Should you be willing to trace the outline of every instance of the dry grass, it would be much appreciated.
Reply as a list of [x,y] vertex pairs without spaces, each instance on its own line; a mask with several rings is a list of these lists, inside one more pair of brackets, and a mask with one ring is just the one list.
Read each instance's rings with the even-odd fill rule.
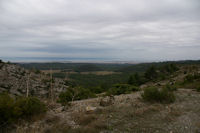
[[102,113],[102,109],[101,111],[96,111],[92,113],[89,114],[85,112],[77,112],[72,114],[72,117],[77,124],[81,126],[77,129],[75,130],[81,130],[78,132],[83,133],[97,133],[108,128],[107,127],[105,120],[106,121],[105,117],[103,115],[99,115]]
[[167,113],[164,118],[164,121],[168,122],[172,122],[176,120],[175,119],[182,115],[182,113],[180,109],[176,107],[168,107],[167,110],[168,110]]
[[152,113],[153,112],[157,112],[161,110],[160,107],[161,106],[150,105],[150,106],[139,108],[135,110],[134,110],[133,114],[134,112],[134,116],[138,116],[141,117],[142,115],[142,117],[146,114]]
[[88,125],[98,119],[97,118],[96,116],[92,114],[93,115],[88,115],[86,114],[82,116],[79,115],[78,117],[79,118],[74,120],[80,125],[84,126]]
[[45,129],[44,132],[45,133],[69,133],[73,131],[73,130],[69,125],[62,123],[63,124],[59,123],[58,124],[54,124],[54,125],[50,127]]
[[55,115],[50,115],[46,117],[45,122],[45,123],[50,124],[56,123],[60,121],[60,117]]
[[27,119],[26,120],[30,122],[33,122],[41,120],[44,118],[45,118],[46,114],[37,114],[39,115],[34,115],[30,117]]

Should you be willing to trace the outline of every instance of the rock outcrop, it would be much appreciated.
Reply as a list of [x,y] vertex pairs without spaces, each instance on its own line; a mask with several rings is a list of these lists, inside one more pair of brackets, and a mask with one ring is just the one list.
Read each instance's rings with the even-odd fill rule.
[[66,89],[67,87],[64,83],[64,81],[60,79],[51,79],[50,76],[35,70],[27,70],[15,64],[0,62],[0,92],[7,92],[11,94],[21,96],[25,96],[28,88],[29,92],[28,94],[32,96],[35,96],[44,98],[49,96],[50,94],[50,90],[52,87],[52,94],[55,96],[57,96],[59,92],[60,92]]

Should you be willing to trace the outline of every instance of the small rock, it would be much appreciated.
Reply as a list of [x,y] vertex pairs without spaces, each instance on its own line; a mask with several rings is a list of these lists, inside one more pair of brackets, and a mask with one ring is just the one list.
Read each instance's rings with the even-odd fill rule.
[[95,107],[87,106],[86,108],[86,112],[90,113],[95,111],[97,108]]
[[60,107],[54,110],[54,112],[59,113],[61,113],[64,109],[63,105],[62,107]]

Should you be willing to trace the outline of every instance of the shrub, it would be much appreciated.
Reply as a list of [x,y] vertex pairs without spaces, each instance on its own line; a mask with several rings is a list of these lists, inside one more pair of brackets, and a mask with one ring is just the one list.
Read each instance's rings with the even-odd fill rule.
[[81,87],[78,87],[78,96],[77,94],[76,100],[79,100],[91,98],[95,97],[95,94],[90,91],[89,89]]
[[174,85],[170,85],[168,83],[165,87],[167,90],[172,91],[176,91],[177,89],[178,88]]
[[188,74],[184,79],[184,83],[193,82],[200,79],[200,74],[196,74],[192,75],[193,74]]
[[164,103],[170,103],[175,101],[175,96],[172,91],[170,91],[166,88],[159,89],[155,87],[151,87],[144,89],[144,93],[142,94],[142,98],[147,101],[159,102]]
[[21,112],[21,116],[24,117],[30,117],[36,115],[41,114],[46,112],[46,107],[44,103],[43,103],[38,99],[34,97],[27,97],[29,98],[21,97],[23,98],[18,98],[16,101],[15,106],[17,109],[18,107]]
[[35,74],[41,74],[41,71],[37,69],[35,70]]
[[199,93],[200,91],[200,87],[199,85],[196,89]]
[[71,91],[67,90],[68,91],[62,92],[59,94],[59,98],[57,102],[61,103],[63,105],[69,105],[69,102],[72,101],[73,94],[72,96]]
[[14,100],[7,94],[3,93],[4,94],[0,94],[0,125],[4,124],[5,123],[10,123],[14,120],[13,115],[14,104]]
[[62,92],[60,93],[58,103],[59,101],[62,105],[66,105],[69,104],[70,101],[85,99],[95,97],[94,93],[93,93],[88,89],[81,87],[72,87],[74,88],[69,88],[64,92]]
[[159,68],[162,73],[171,74],[179,70],[179,69],[176,64],[170,63],[172,64],[166,64],[163,66],[162,66]]
[[135,74],[130,76],[128,80],[128,84],[136,86],[138,86],[144,83],[145,82],[144,78],[137,73],[135,73]]
[[108,90],[107,94],[110,95],[117,95],[131,93],[133,91],[137,91],[140,89],[138,87],[126,84],[117,84],[115,85],[111,88]]
[[193,75],[189,74],[184,78],[184,82],[193,82],[194,78]]
[[31,117],[35,115],[36,115],[47,112],[46,111],[46,107],[45,106],[39,99],[31,97],[29,98],[20,97],[22,98],[17,98],[17,100],[15,100],[12,98],[7,94],[3,93],[4,94],[0,94],[0,125],[6,124],[6,125],[10,124],[15,121],[19,119],[20,118],[24,118]]
[[92,87],[92,89],[89,89],[96,94],[98,94],[106,91],[105,90],[102,86],[94,86],[96,87]]
[[152,66],[146,70],[145,75],[144,75],[147,80],[153,80],[157,78],[158,76],[158,74],[155,67],[153,66]]

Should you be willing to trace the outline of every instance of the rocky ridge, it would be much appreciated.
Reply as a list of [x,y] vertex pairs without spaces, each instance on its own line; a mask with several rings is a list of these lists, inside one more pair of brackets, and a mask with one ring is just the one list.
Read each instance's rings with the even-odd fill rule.
[[52,85],[52,88],[54,96],[57,96],[59,92],[60,92],[66,89],[68,87],[67,86],[63,80],[59,79],[54,79],[56,78],[50,79],[52,78],[48,75],[36,70],[27,70],[15,64],[0,62],[0,92],[7,92],[13,95],[21,96],[25,96],[26,95],[27,87],[29,91],[29,95],[33,96],[42,97],[47,97],[51,94],[49,93],[50,91]]

